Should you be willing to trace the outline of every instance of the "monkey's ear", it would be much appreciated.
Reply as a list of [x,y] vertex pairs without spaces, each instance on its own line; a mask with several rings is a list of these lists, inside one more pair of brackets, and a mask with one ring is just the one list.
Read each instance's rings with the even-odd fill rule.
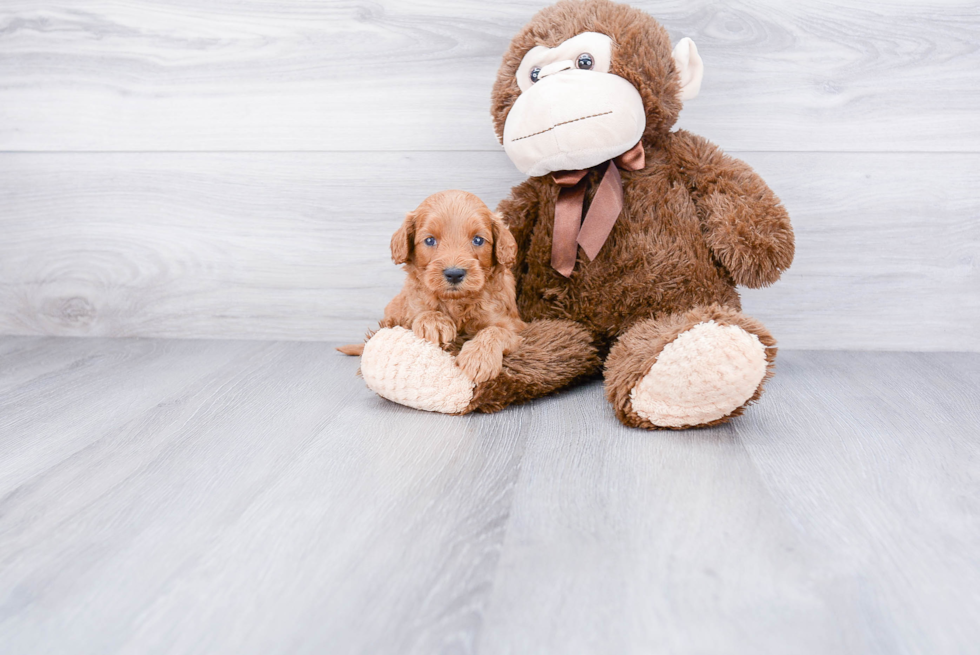
[[692,39],[685,37],[674,48],[672,55],[680,77],[681,87],[679,97],[683,102],[692,99],[698,95],[703,77],[704,71],[703,62]]
[[498,264],[510,269],[516,261],[517,255],[517,244],[515,239],[512,234],[498,214],[492,212],[493,250],[494,258]]
[[392,236],[390,245],[392,261],[396,264],[403,264],[409,261],[411,255],[414,248],[414,243],[416,228],[416,212],[409,212],[406,216],[402,225]]

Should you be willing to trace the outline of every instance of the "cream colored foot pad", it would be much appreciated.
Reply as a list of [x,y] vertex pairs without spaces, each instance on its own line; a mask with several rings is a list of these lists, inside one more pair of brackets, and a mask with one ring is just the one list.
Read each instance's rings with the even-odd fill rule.
[[657,426],[678,427],[704,424],[724,417],[745,403],[756,391],[766,372],[765,348],[756,335],[749,333],[737,326],[725,326],[709,321],[697,325],[683,333],[665,347],[649,372],[631,391],[632,408],[637,414]]
[[416,409],[453,414],[464,410],[472,400],[474,384],[455,364],[455,358],[430,342],[419,338],[411,331],[401,327],[380,329],[365,345],[360,367],[363,378],[370,389],[386,399]]

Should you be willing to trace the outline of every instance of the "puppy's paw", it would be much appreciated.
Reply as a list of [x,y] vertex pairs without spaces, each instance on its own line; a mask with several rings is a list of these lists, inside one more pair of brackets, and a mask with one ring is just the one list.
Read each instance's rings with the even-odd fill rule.
[[457,331],[453,322],[441,312],[430,311],[417,315],[412,324],[412,330],[417,337],[424,339],[440,347],[452,342],[456,339]]
[[498,376],[502,369],[502,353],[499,348],[493,348],[475,341],[465,343],[456,359],[456,364],[473,382],[478,384],[492,379]]

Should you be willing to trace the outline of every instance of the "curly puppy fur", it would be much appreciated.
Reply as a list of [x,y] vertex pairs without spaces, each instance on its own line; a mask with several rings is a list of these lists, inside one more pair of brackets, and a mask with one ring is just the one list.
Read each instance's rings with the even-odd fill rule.
[[[492,118],[498,139],[502,139],[508,113],[521,92],[514,76],[524,55],[537,44],[552,47],[587,30],[609,35],[615,44],[610,72],[629,81],[639,91],[646,113],[646,127],[641,141],[647,161],[644,170],[623,172],[624,208],[597,258],[590,262],[581,250],[572,276],[566,279],[551,267],[553,216],[559,189],[551,176],[533,177],[515,187],[498,208],[517,241],[515,269],[518,308],[537,336],[504,358],[504,375],[477,388],[470,410],[490,411],[548,393],[593,372],[596,358],[612,352],[606,364],[607,392],[620,420],[629,425],[654,428],[629,409],[629,389],[650,369],[665,342],[699,320],[714,317],[754,333],[765,346],[770,375],[776,342],[760,323],[741,315],[737,284],[756,288],[774,283],[794,259],[794,238],[788,214],[777,197],[747,164],[729,156],[703,138],[681,130],[671,131],[681,109],[680,82],[668,34],[650,15],[632,7],[603,0],[562,1],[539,12],[513,39],[503,58],[492,93]],[[592,200],[601,178],[601,167],[587,173],[586,206]],[[559,360],[577,374],[553,379],[550,372]],[[640,324],[645,326],[617,345],[618,340]],[[562,353],[569,337],[579,345]],[[556,330],[553,349],[546,334]],[[761,394],[761,384],[749,403]]]
[[[399,326],[412,330],[418,336],[448,350],[457,349],[456,363],[473,382],[484,382],[497,376],[502,369],[502,358],[520,343],[519,333],[525,326],[517,311],[514,279],[510,269],[516,255],[516,243],[499,216],[490,211],[477,196],[463,191],[452,190],[433,194],[407,215],[403,223],[391,238],[391,255],[395,264],[403,264],[407,275],[402,291],[386,306],[380,328]],[[337,349],[348,354],[360,354],[364,344]]]

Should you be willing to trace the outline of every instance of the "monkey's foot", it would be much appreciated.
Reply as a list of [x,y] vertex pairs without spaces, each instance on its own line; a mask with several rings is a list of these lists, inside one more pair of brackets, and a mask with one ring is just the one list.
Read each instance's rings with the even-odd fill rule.
[[454,357],[429,341],[417,337],[412,331],[399,327],[379,329],[365,345],[360,367],[362,377],[370,389],[386,399],[416,409],[451,414],[459,413],[466,409],[473,397],[474,384],[455,363]]
[[762,383],[767,371],[766,349],[757,336],[735,325],[721,325],[711,320],[693,326],[665,345],[650,370],[631,390],[630,399],[633,411],[657,427],[679,428],[712,424],[727,417],[751,399]]

